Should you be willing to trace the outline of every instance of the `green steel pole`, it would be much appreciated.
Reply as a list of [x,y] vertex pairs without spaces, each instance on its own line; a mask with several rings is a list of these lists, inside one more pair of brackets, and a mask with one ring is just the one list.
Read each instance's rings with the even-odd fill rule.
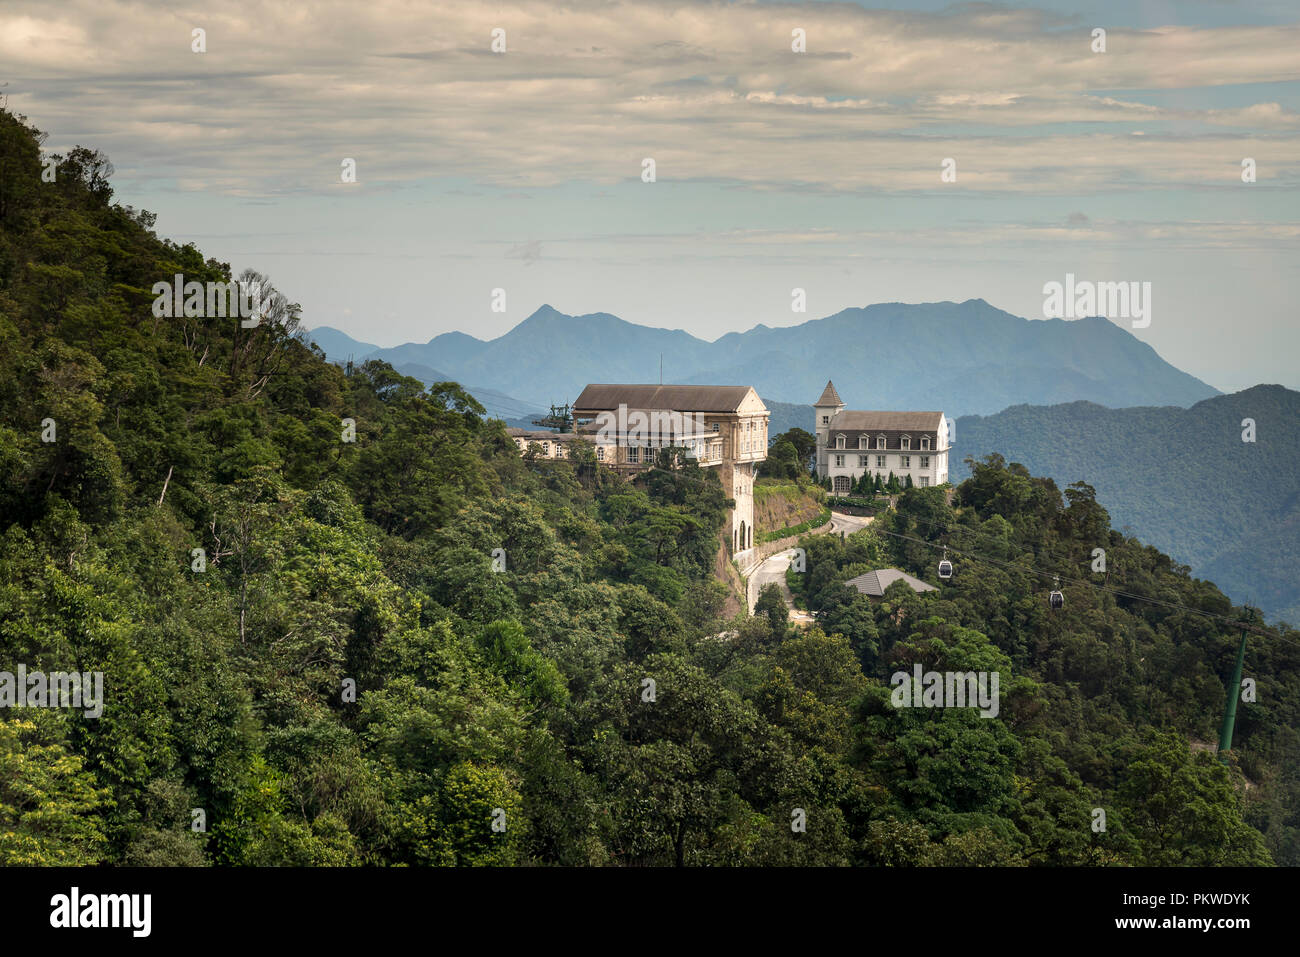
[[1227,752],[1231,750],[1232,741],[1238,700],[1240,696],[1247,632],[1243,630],[1231,681],[1228,690],[1225,711],[1221,731],[1218,751],[1221,763],[1227,763]]

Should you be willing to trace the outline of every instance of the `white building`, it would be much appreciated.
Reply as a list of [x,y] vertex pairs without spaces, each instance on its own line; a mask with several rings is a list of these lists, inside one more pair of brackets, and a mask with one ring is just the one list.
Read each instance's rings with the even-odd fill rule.
[[865,472],[887,479],[891,472],[902,482],[910,475],[915,486],[926,487],[947,483],[949,446],[947,421],[942,411],[847,411],[832,382],[828,382],[815,407],[816,462],[818,475],[831,477],[833,493],[846,494]]

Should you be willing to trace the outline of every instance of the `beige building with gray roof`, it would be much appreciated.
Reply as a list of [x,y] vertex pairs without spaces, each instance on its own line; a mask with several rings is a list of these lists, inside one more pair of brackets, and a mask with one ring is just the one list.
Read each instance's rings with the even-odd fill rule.
[[508,427],[506,431],[521,454],[531,452],[540,458],[555,459],[569,459],[571,443],[581,438],[572,433],[560,433],[549,430],[528,430],[516,427]]
[[673,446],[682,447],[702,467],[718,468],[724,491],[736,501],[730,517],[732,553],[742,552],[754,546],[753,513],[753,487],[757,465],[767,457],[769,411],[751,386],[588,384],[571,408],[577,432],[594,443],[598,461],[621,474],[631,475],[653,466],[657,449]]

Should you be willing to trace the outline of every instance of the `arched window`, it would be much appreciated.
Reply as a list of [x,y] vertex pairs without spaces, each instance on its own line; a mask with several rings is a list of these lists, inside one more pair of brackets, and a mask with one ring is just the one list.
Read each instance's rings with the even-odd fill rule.
[[835,493],[840,494],[847,494],[850,490],[850,477],[842,475],[836,475],[833,480]]

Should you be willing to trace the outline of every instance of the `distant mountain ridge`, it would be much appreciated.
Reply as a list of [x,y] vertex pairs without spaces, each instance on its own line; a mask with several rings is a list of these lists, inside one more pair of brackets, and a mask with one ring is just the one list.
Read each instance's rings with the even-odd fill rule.
[[[440,334],[428,342],[378,348],[353,358],[379,358],[398,366],[409,363],[439,370],[460,383],[480,383],[536,409],[571,400],[586,383],[594,381],[655,382],[663,356],[664,381],[690,384],[735,383],[752,384],[765,399],[796,404],[814,401],[829,377],[848,383],[840,392],[851,408],[941,408],[950,415],[990,414],[1017,403],[1046,404],[1085,400],[1113,407],[1159,404],[1189,405],[1220,393],[1214,388],[1165,362],[1152,348],[1107,319],[1031,320],[1016,317],[977,299],[961,303],[883,304],[851,309],[790,327],[774,328],[762,325],[709,342],[686,332],[636,325],[604,312],[568,317],[546,304],[501,337],[486,341],[458,332]],[[366,346],[326,326],[311,333],[332,361],[341,359],[327,344],[339,335],[346,347]]]
[[[1052,476],[1062,488],[1080,479],[1093,486],[1116,527],[1130,526],[1138,537],[1191,567],[1195,576],[1213,581],[1235,600],[1255,604],[1271,618],[1300,622],[1300,577],[1296,572],[1300,544],[1300,393],[1277,385],[1264,385],[1202,401],[1187,409],[1172,407],[1105,408],[1087,401],[1041,407],[1017,405],[990,417],[958,417],[951,467],[954,483],[969,474],[962,460],[995,452],[1039,475]],[[1242,440],[1245,419],[1255,422],[1256,442]]]

